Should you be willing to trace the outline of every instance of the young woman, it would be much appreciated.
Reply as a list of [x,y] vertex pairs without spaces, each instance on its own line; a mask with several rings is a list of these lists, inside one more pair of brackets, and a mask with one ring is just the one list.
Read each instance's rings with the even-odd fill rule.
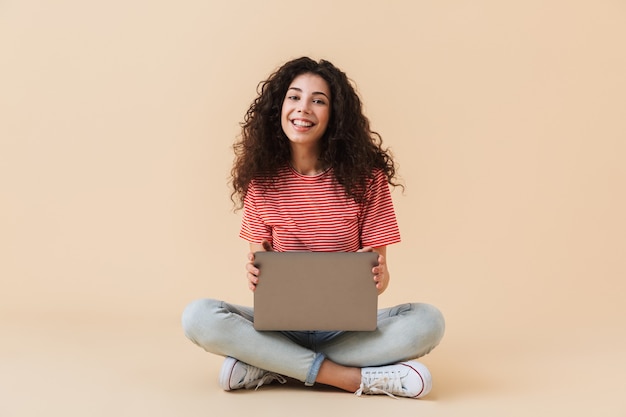
[[[245,116],[240,140],[234,146],[236,157],[232,171],[233,199],[243,213],[240,236],[250,243],[250,251],[246,265],[248,286],[253,292],[262,278],[262,271],[254,266],[254,252],[266,250],[285,251],[374,251],[378,253],[378,265],[372,269],[373,281],[380,295],[388,287],[390,277],[386,259],[386,246],[401,241],[388,185],[395,185],[395,166],[389,152],[382,148],[380,135],[370,130],[368,119],[363,114],[359,97],[345,74],[328,61],[316,61],[303,57],[286,63],[261,84],[258,95]],[[226,357],[219,378],[220,386],[226,390],[257,387],[274,381],[285,382],[285,377],[297,379],[310,386],[317,382],[359,394],[383,394],[416,398],[426,395],[431,389],[431,375],[423,364],[410,360],[427,354],[438,344],[444,333],[444,319],[436,308],[427,304],[409,303],[379,310],[377,330],[369,332],[258,332],[253,327],[253,309],[205,298],[191,303],[183,313],[183,326],[187,337],[206,351]]]

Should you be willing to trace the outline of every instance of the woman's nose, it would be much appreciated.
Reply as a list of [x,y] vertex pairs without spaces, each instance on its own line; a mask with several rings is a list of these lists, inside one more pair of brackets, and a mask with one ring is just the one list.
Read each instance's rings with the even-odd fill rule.
[[309,113],[310,110],[308,101],[302,100],[299,103],[299,105],[298,112],[305,113]]

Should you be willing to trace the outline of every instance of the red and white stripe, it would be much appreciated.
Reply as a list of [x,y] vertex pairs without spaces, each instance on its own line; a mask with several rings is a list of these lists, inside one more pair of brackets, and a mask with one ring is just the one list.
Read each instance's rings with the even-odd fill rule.
[[335,180],[330,169],[316,176],[305,176],[298,173],[290,167],[286,167],[277,173],[277,179],[275,186],[262,189],[254,180],[250,185],[245,199],[240,237],[251,243],[259,243],[264,239],[268,240],[276,251],[355,251],[364,246],[380,247],[399,242],[400,236],[389,188],[384,173],[378,170],[367,188],[364,203],[359,204],[346,197],[344,190]]

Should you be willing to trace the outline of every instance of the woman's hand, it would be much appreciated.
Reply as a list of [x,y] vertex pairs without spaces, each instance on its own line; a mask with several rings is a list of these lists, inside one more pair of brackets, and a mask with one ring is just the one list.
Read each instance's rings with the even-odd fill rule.
[[250,244],[250,253],[248,253],[248,261],[246,265],[247,276],[248,286],[250,290],[254,292],[259,281],[260,270],[254,265],[254,253],[258,251],[272,251],[273,249],[270,244],[267,240],[263,240],[261,244]]
[[378,259],[378,265],[372,268],[373,278],[379,295],[383,293],[386,289],[389,283],[390,278],[386,264],[386,258],[385,260],[386,250],[386,246],[379,247],[375,248],[366,246],[356,252],[375,252],[379,254]]

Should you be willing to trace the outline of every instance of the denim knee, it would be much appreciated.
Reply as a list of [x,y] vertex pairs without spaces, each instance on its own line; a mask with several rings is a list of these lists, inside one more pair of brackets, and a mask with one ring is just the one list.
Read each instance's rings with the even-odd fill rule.
[[434,306],[429,304],[420,303],[418,304],[413,304],[413,308],[419,316],[420,325],[421,331],[419,332],[420,344],[425,345],[430,347],[422,354],[426,354],[439,344],[445,332],[445,320],[443,315],[439,309]]
[[185,336],[195,343],[198,343],[197,337],[201,326],[206,326],[212,315],[212,312],[218,301],[210,299],[200,299],[194,301],[187,305],[183,312],[181,320],[183,329]]
[[387,310],[383,315],[383,320],[399,318],[400,327],[398,330],[401,338],[404,342],[403,346],[409,350],[404,352],[405,356],[409,351],[411,357],[420,357],[428,353],[438,345],[442,338],[445,330],[445,321],[441,312],[435,307],[429,304],[419,303],[407,303],[399,305]]

